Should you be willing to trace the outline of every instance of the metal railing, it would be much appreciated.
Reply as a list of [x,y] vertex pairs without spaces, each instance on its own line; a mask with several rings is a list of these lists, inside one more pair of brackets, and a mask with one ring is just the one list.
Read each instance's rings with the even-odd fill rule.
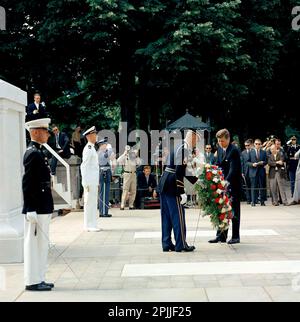
[[60,194],[59,191],[56,191],[68,204],[71,208],[72,206],[72,199],[71,180],[71,175],[70,166],[59,154],[55,152],[55,150],[50,147],[47,143],[43,144],[43,145],[57,160],[61,162],[62,165],[66,168],[67,180],[67,189],[65,194]]

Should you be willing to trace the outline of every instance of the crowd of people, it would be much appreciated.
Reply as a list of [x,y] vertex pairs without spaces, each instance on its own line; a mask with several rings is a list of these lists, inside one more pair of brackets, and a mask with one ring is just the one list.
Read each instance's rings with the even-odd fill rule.
[[[248,138],[244,143],[245,150],[241,151],[241,160],[242,170],[243,188],[244,196],[248,204],[254,207],[258,204],[264,207],[269,193],[273,205],[278,207],[280,203],[286,206],[300,203],[300,145],[297,144],[297,137],[293,135],[286,144],[282,145],[282,141],[274,136],[272,136],[263,143],[260,139],[253,140]],[[217,157],[216,153],[213,153],[211,144],[205,147],[205,163],[214,164]],[[287,190],[288,182],[290,186],[289,191]],[[238,143],[233,143],[239,148]],[[288,201],[291,196],[291,202]]]

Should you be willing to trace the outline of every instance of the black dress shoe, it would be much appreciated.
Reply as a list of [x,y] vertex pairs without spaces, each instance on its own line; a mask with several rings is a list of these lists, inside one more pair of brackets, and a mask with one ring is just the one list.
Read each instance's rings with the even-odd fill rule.
[[135,208],[134,207],[130,207],[129,210],[135,210]]
[[214,244],[212,243],[217,243],[221,242],[222,243],[226,243],[226,240],[224,239],[218,238],[218,237],[212,240],[210,240],[207,242]]
[[235,244],[239,244],[240,243],[240,239],[238,238],[235,239],[233,238],[229,241],[228,242],[229,245]]
[[109,218],[107,217],[112,217],[112,215],[110,214],[102,215],[101,213],[100,217],[104,217]]
[[180,250],[176,250],[176,252],[192,252],[196,249],[195,246],[186,246],[186,247]]
[[266,206],[265,202],[263,202],[262,201],[261,206]]
[[123,211],[126,209],[121,207],[120,210]]
[[44,281],[41,283],[52,288],[56,287],[55,286],[53,283],[47,283]]
[[26,286],[25,290],[26,289],[28,291],[50,291],[53,289],[50,286],[42,283],[33,285]]
[[257,205],[255,203],[251,203],[251,206],[254,207]]
[[175,246],[173,245],[165,248],[163,248],[163,252],[175,251]]

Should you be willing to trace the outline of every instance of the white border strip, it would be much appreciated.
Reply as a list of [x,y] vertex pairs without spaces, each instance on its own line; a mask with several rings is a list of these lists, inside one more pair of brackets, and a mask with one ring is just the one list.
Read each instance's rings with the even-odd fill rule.
[[243,274],[269,274],[292,273],[300,273],[300,261],[246,261],[244,262],[211,262],[189,263],[173,263],[151,264],[125,264],[122,274],[122,277],[172,276],[176,276],[181,275],[181,276],[192,275],[220,275]]

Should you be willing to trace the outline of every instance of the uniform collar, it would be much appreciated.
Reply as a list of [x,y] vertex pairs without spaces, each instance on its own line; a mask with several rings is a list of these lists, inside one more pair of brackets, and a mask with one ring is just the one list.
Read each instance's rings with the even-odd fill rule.
[[41,144],[37,142],[32,140],[30,143],[32,145],[39,149],[43,148],[42,147],[42,144]]

